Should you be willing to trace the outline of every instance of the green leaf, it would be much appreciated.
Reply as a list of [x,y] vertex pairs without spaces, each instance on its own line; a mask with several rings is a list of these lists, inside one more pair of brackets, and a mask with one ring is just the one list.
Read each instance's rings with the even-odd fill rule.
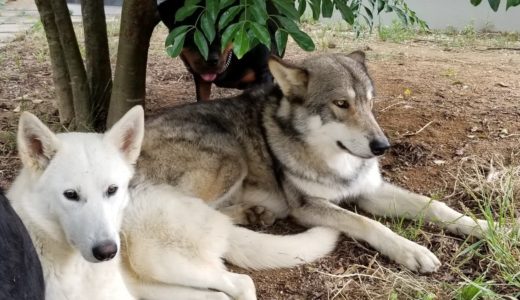
[[247,33],[247,34],[249,41],[249,48],[252,49],[258,45],[260,44],[260,42],[257,38],[254,33],[251,29],[251,26],[250,28]]
[[182,49],[187,32],[185,32],[181,34],[176,36],[174,40],[166,47],[166,51],[169,56],[172,57],[177,57],[180,53]]
[[222,30],[240,13],[243,8],[242,6],[238,5],[230,8],[225,11],[220,17],[218,25],[219,29]]
[[219,10],[223,10],[222,9],[227,7],[235,2],[235,0],[220,0],[219,6]]
[[307,1],[305,0],[298,0],[298,13],[300,16],[301,17],[304,13],[306,9],[306,7]]
[[481,2],[483,0],[470,0],[471,4],[475,6],[478,6]]
[[403,24],[406,26],[408,25],[408,21],[405,13],[400,9],[396,7],[393,7],[394,10],[397,15]]
[[266,11],[267,7],[266,5],[266,1],[264,0],[249,0],[253,2],[251,6],[256,6],[260,8],[265,11]]
[[[321,0],[310,0],[310,4],[314,20],[318,20],[320,18],[321,10]],[[303,1],[305,0],[301,0]]]
[[385,8],[386,3],[387,5],[386,1],[381,0],[377,0],[377,8],[378,14],[382,12],[381,11]]
[[344,20],[351,25],[354,24],[355,18],[353,11],[344,1],[340,0],[334,0],[334,3],[336,7],[340,12]]
[[250,50],[249,41],[249,40],[245,24],[245,22],[236,33],[234,38],[233,51],[237,57],[237,58],[241,58]]
[[294,6],[294,1],[288,0],[272,0],[273,3],[280,13],[294,20],[299,20],[299,16],[300,17],[298,12]]
[[366,11],[367,15],[371,20],[373,19],[373,15],[371,10],[367,7],[364,7],[365,11]]
[[213,20],[216,20],[219,10],[219,0],[206,0],[206,13],[210,15]]
[[199,2],[202,0],[186,0],[184,4],[184,6],[193,6],[199,4]]
[[316,48],[311,38],[307,34],[300,30],[294,21],[290,20],[290,19],[283,16],[275,16],[280,22],[282,26],[291,36],[295,41],[303,50],[308,51],[312,51]]
[[333,5],[332,0],[322,0],[322,13],[323,17],[328,18],[329,18],[332,16],[333,12]]
[[253,32],[255,37],[263,44],[270,48],[271,44],[271,40],[270,35],[266,27],[254,22],[250,22],[251,27],[251,31]]
[[211,15],[206,12],[202,15],[200,22],[202,31],[203,31],[209,43],[212,43],[214,39],[216,34],[215,29],[214,19],[212,19]]
[[277,15],[278,16],[274,16],[277,18],[281,25],[286,31],[290,33],[293,32],[300,31],[299,27],[298,27],[294,21],[288,18],[283,16]]
[[185,25],[177,27],[169,33],[166,39],[165,43],[165,47],[167,47],[173,44],[176,38],[182,34],[185,34],[188,30],[190,26],[188,25]]
[[307,51],[311,51],[315,50],[315,46],[312,40],[306,33],[302,31],[297,31],[299,32],[289,32],[289,33],[294,40],[303,50]]
[[194,37],[194,41],[197,47],[204,58],[206,60],[207,60],[209,51],[207,42],[203,34],[200,30],[197,29],[195,32]]
[[280,56],[282,56],[284,54],[288,38],[288,33],[279,29],[278,29],[275,34],[275,39],[278,50],[279,57]]
[[253,4],[253,5],[248,6],[248,11],[253,17],[252,19],[258,23],[262,24],[263,25],[267,22],[268,16],[265,6],[265,4],[262,8],[262,5],[257,5]]
[[507,11],[510,7],[514,7],[520,5],[520,0],[507,0],[506,9]]
[[498,10],[500,2],[500,0],[488,0],[488,1],[490,5],[493,10],[494,11],[496,12]]
[[235,23],[226,28],[227,29],[223,32],[221,40],[221,50],[224,50],[232,40],[238,30],[240,29],[241,23]]
[[358,10],[359,6],[359,1],[354,1],[352,2],[350,7],[351,11],[356,12]]
[[185,20],[186,18],[190,16],[196,11],[198,7],[194,5],[187,6],[185,5],[178,10],[175,15],[175,21],[178,22]]
[[372,23],[372,19],[370,19],[366,16],[364,15],[360,15],[363,17],[370,29],[372,29],[373,25]]

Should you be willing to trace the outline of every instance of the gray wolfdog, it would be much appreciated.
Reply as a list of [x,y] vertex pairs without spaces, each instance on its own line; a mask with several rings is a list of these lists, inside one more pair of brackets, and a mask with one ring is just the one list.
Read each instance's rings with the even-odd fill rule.
[[413,219],[420,216],[455,233],[480,237],[487,228],[486,222],[465,216],[442,203],[395,186],[384,181],[379,170],[378,158],[391,146],[371,112],[375,93],[373,83],[367,71],[364,52],[357,51],[350,54],[328,54],[308,58],[296,65],[274,58],[269,59],[269,67],[278,85],[259,91],[253,91],[233,98],[176,107],[147,121],[142,153],[138,163],[134,185],[144,180],[157,184],[166,183],[187,194],[202,199],[208,204],[232,217],[236,223],[258,222],[266,225],[289,215],[305,226],[328,226],[356,239],[364,241],[383,254],[410,269],[424,273],[435,272],[441,264],[436,256],[426,248],[400,236],[378,222],[337,206],[343,202],[351,202],[371,214],[383,216],[400,216]]

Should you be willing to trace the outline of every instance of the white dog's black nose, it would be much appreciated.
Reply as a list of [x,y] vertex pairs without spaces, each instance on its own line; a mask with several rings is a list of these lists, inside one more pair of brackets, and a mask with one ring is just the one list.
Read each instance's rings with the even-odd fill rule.
[[385,138],[383,139],[375,139],[370,142],[369,146],[371,150],[372,153],[377,156],[383,155],[385,151],[390,148],[390,145],[387,139]]
[[108,240],[100,243],[94,247],[92,249],[93,256],[98,260],[101,261],[106,261],[111,259],[114,258],[117,253],[118,249],[117,244],[113,241]]

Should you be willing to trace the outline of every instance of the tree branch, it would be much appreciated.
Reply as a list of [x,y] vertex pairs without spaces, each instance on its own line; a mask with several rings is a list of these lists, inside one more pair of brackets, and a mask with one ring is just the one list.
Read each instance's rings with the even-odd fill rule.
[[60,118],[60,123],[66,127],[68,127],[74,118],[74,112],[72,92],[71,88],[69,75],[62,48],[60,42],[58,30],[55,23],[54,14],[51,6],[49,2],[44,0],[35,0],[45,32],[47,41],[49,46],[49,51],[53,73],[53,79],[55,87],[56,99],[58,109]]
[[113,89],[110,102],[109,113],[107,121],[107,127],[109,127],[117,121],[127,111],[135,105],[144,105],[146,91],[145,87],[146,75],[147,58],[151,35],[155,27],[159,21],[156,4],[156,0],[125,0],[123,3],[121,25],[120,29],[118,50]]
[[65,0],[50,0],[51,5],[54,12],[55,25],[58,29],[60,41],[62,46],[64,56],[68,69],[71,82],[74,106],[76,126],[78,130],[92,130],[92,119],[89,86],[87,80],[86,73],[72,23],[67,5]]
[[90,88],[90,97],[92,105],[92,112],[94,119],[94,127],[99,131],[104,131],[105,123],[108,111],[109,100],[112,86],[111,68],[107,32],[103,0],[81,0],[81,5],[85,43],[85,61],[87,76]]

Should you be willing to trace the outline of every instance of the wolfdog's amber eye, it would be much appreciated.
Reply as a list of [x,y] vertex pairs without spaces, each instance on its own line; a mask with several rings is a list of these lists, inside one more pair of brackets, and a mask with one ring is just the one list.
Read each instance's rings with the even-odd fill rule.
[[337,106],[343,109],[347,109],[349,108],[349,104],[348,103],[346,100],[334,100],[333,103]]
[[116,185],[110,185],[108,189],[107,190],[107,195],[110,196],[114,195],[117,192],[118,188]]
[[75,190],[73,190],[69,189],[71,190],[66,190],[63,194],[66,199],[73,201],[79,201],[79,196]]

